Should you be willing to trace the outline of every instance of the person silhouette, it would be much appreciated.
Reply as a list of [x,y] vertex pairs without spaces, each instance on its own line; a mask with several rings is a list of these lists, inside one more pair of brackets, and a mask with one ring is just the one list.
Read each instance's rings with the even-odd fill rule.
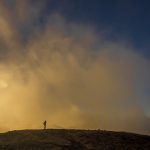
[[46,119],[43,123],[44,127],[45,130],[46,128],[47,120],[46,122]]

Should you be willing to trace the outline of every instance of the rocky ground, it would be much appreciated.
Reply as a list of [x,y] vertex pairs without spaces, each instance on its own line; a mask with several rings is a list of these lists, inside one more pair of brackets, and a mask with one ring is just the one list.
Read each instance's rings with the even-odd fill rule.
[[117,132],[108,131],[96,130],[78,130],[52,129],[49,129],[45,130],[31,130],[13,131],[5,133],[1,133],[0,136],[0,150],[150,150],[150,136],[134,134],[133,133]]

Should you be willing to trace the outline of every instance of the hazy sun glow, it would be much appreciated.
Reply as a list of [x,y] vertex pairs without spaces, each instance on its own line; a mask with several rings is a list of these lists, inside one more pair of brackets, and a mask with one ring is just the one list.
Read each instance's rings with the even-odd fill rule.
[[7,88],[8,86],[8,84],[3,80],[1,80],[0,83],[0,88]]
[[150,81],[150,61],[137,52],[130,46],[117,41],[110,41],[102,35],[97,33],[93,27],[89,27],[83,24],[68,23],[60,14],[54,14],[48,17],[46,25],[37,27],[33,25],[39,16],[42,8],[34,5],[36,12],[33,13],[30,1],[23,0],[16,2],[13,8],[14,13],[9,9],[4,0],[0,1],[0,78],[0,130],[3,131],[16,129],[33,128],[42,128],[42,124],[43,120],[47,120],[49,127],[97,129],[134,131],[142,133],[150,133],[150,120],[144,113],[143,109],[140,105],[141,97],[138,97],[137,91],[142,91]]

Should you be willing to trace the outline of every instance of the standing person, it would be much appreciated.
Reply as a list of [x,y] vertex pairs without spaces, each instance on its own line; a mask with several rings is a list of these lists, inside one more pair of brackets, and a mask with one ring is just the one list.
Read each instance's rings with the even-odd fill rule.
[[45,130],[46,128],[47,120],[46,122],[46,119],[43,123],[44,127]]

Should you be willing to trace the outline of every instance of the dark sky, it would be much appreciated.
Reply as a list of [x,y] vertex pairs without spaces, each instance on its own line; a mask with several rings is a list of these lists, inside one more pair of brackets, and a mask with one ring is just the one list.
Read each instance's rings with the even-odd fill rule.
[[57,1],[48,1],[47,9],[45,9],[45,13],[50,14],[48,13],[55,12],[60,12],[66,18],[71,21],[84,23],[95,26],[99,31],[104,31],[104,30],[108,33],[107,36],[113,40],[125,40],[131,42],[135,48],[146,56],[150,56],[149,48],[150,48],[149,42],[150,38],[150,32],[149,28],[150,24],[150,11],[149,7],[150,5],[150,1],[146,0],[91,0],[59,0]]

